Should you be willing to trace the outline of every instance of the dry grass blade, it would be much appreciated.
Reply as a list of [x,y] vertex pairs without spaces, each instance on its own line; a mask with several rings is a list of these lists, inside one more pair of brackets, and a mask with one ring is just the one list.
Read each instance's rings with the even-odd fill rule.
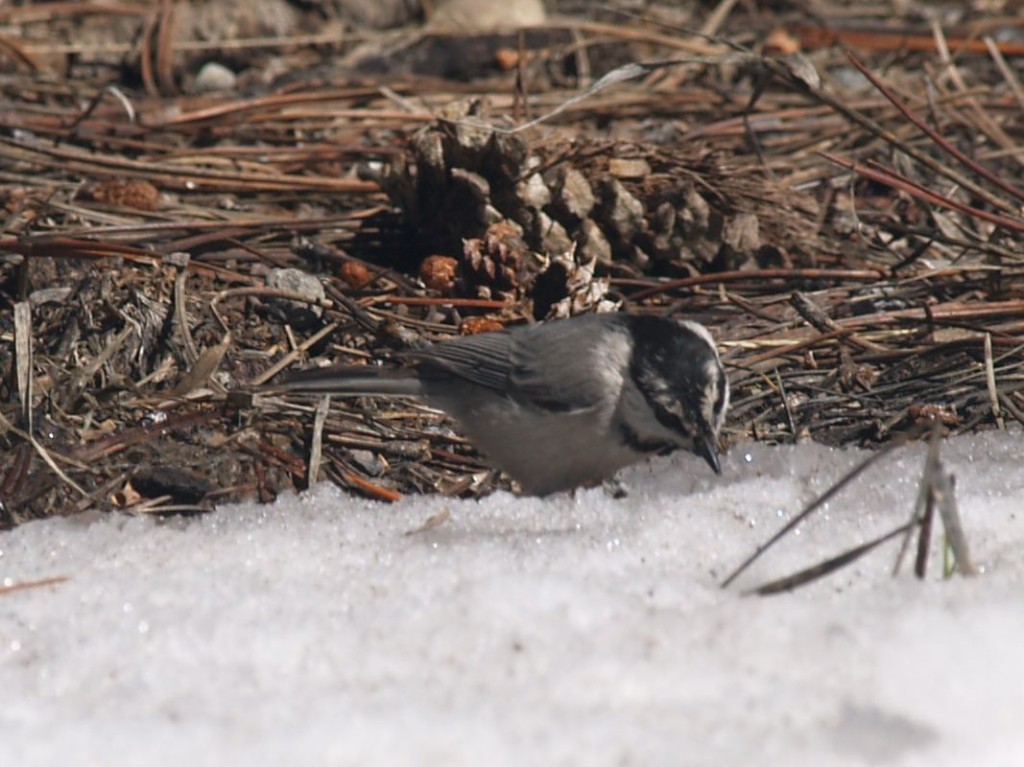
[[996,382],[996,376],[993,355],[992,338],[990,333],[986,333],[984,337],[984,350],[985,378],[994,418],[999,429],[1005,429],[1005,424],[1002,415]]
[[317,482],[323,455],[323,447],[324,427],[329,413],[331,396],[327,394],[320,398],[317,403],[314,417],[307,473],[307,484],[310,488]]
[[977,576],[980,571],[972,559],[956,501],[955,488],[952,474],[943,470],[940,464],[933,492],[953,558],[955,570],[965,576]]
[[[914,566],[915,575],[920,579],[926,578],[931,542],[931,534],[934,522],[934,495],[931,491],[931,486],[923,478],[921,484],[925,491],[925,501],[924,514],[919,517],[919,523],[918,542]],[[909,540],[912,528],[909,528],[904,540]]]
[[868,167],[827,152],[822,152],[822,157],[861,176],[906,192],[926,202],[953,210],[997,225],[1016,232],[1024,232],[1024,220],[992,213],[985,210],[962,203],[937,193],[926,187],[894,172],[883,168]]
[[[909,525],[921,524],[915,561],[915,575],[922,579],[926,573],[935,509],[939,511],[947,541],[953,553],[955,569],[963,575],[972,576],[978,574],[978,570],[971,557],[956,503],[953,475],[946,470],[941,460],[941,429],[937,423],[933,426],[914,510]],[[898,574],[909,546],[910,536],[908,532],[897,554],[892,571],[894,575]]]
[[[662,70],[683,65],[739,65],[758,58],[755,54],[747,52],[734,52],[729,54],[710,56],[698,56],[651,62],[633,62],[620,66],[604,75],[583,91],[566,99],[553,109],[535,119],[522,124],[508,131],[512,133],[524,132],[550,120],[576,105],[615,85],[624,83],[641,78]],[[464,125],[471,126],[480,124],[463,120]]]
[[[9,431],[29,443],[40,457],[53,472],[60,478],[62,482],[84,498],[92,497],[90,493],[73,480],[58,466],[53,454],[39,443],[33,435],[14,426],[0,412],[0,428]],[[61,460],[73,464],[77,463],[63,456],[59,456]],[[77,468],[83,468],[82,464],[77,464]]]
[[801,91],[828,105],[833,109],[866,130],[934,172],[949,179],[995,207],[1005,211],[1014,211],[1013,206],[993,194],[969,178],[945,165],[928,153],[901,139],[896,132],[885,127],[859,110],[842,102],[820,88],[812,87],[797,78],[780,62],[765,59],[763,64],[769,68],[779,77]]
[[23,301],[15,304],[14,315],[15,349],[16,353],[15,364],[15,378],[22,421],[31,432],[32,414],[32,369],[33,365],[32,348],[32,326],[31,307],[29,303]]
[[7,54],[12,58],[21,63],[25,68],[34,73],[39,71],[40,67],[33,56],[19,43],[6,36],[0,36],[0,50]]
[[449,508],[445,507],[440,511],[429,516],[422,524],[415,528],[405,531],[402,535],[409,536],[417,535],[437,529],[451,520],[451,512]]
[[[745,593],[764,596],[792,590],[820,579],[855,561],[884,543],[903,535],[903,540],[892,573],[897,574],[914,530],[919,531],[915,570],[918,579],[925,577],[929,552],[930,535],[935,509],[939,509],[954,556],[955,568],[964,575],[975,575],[978,571],[971,559],[956,506],[952,475],[945,471],[939,456],[941,428],[936,421],[932,428],[930,444],[914,510],[906,523],[869,541],[788,576],[771,581],[750,590]],[[722,584],[727,586],[758,556],[839,489],[864,470],[882,451],[880,451],[856,467],[821,497],[814,502],[762,547]]]
[[390,503],[397,502],[403,498],[400,492],[373,482],[351,470],[339,469],[339,478],[343,484],[357,489],[374,499]]
[[228,334],[221,343],[203,350],[196,361],[189,369],[185,376],[172,388],[169,394],[173,397],[183,397],[209,382],[223,394],[224,389],[219,383],[211,380],[231,346],[230,334]]
[[965,154],[933,128],[922,118],[899,100],[889,87],[855,56],[850,55],[849,59],[858,71],[867,78],[878,91],[909,120],[924,133],[944,152],[955,159],[975,174],[1020,201],[1024,200],[1024,191],[1009,183]]
[[793,574],[761,585],[744,593],[750,595],[765,596],[790,591],[820,579],[853,562],[883,544],[901,535],[907,534],[915,528],[917,522],[909,522],[898,528],[831,558]]
[[308,338],[282,357],[274,364],[253,379],[250,384],[255,387],[264,385],[298,358],[302,354],[335,332],[339,326],[339,322],[332,322]]
[[49,586],[57,585],[67,581],[72,576],[62,575],[29,581],[18,582],[7,585],[0,585],[0,596],[4,596],[21,591]]
[[906,442],[910,438],[907,434],[901,439],[895,440],[866,458],[835,483],[826,491],[806,506],[792,519],[760,546],[729,575],[720,585],[724,588],[730,586],[735,580],[769,549],[869,468]]
[[294,175],[282,175],[261,167],[234,172],[217,170],[191,163],[178,165],[172,162],[143,161],[115,155],[100,155],[70,146],[57,147],[0,137],[0,155],[12,163],[25,164],[50,170],[74,171],[91,178],[102,177],[145,179],[162,188],[173,188],[185,191],[214,191],[237,192],[260,190],[350,193],[374,193],[380,191],[377,182],[348,178],[310,177]]

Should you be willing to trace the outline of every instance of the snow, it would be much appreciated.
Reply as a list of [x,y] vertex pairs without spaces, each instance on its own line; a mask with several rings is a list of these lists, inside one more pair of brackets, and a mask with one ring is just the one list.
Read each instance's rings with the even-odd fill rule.
[[727,591],[718,586],[724,576],[786,520],[865,456],[813,445],[736,447],[716,478],[699,459],[676,455],[622,473],[630,495],[615,501],[599,488],[542,500],[499,494],[479,502],[415,497],[391,506],[353,498],[326,484],[268,506],[229,506],[205,517],[165,521],[104,514],[31,523],[0,535],[0,586],[63,575],[64,583],[0,593],[0,765],[142,765],[523,765],[1001,765],[1024,764],[1024,476],[1020,434],[988,433],[946,441],[942,458],[957,477],[957,500],[981,577],[943,579],[937,558],[926,581],[890,576],[895,543],[814,585],[769,599],[743,596],[744,590],[822,559],[903,523],[913,507],[925,446],[901,448],[845,490]]

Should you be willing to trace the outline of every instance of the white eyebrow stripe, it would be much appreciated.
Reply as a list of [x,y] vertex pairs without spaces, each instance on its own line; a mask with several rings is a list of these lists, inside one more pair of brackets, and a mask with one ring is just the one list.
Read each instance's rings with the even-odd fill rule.
[[718,356],[717,347],[709,331],[702,325],[696,322],[689,320],[678,320],[679,324],[686,328],[706,342],[713,351],[717,359]]

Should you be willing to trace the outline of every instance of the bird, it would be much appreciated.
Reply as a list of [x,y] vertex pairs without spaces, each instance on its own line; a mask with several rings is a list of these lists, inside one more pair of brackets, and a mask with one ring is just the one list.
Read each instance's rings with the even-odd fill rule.
[[352,396],[414,397],[449,415],[489,463],[515,480],[524,494],[540,496],[602,483],[623,467],[683,448],[701,457],[720,475],[719,436],[729,406],[729,383],[710,332],[694,320],[614,312],[587,314],[448,339],[400,355],[398,366],[346,365],[299,371],[271,386],[275,391]]

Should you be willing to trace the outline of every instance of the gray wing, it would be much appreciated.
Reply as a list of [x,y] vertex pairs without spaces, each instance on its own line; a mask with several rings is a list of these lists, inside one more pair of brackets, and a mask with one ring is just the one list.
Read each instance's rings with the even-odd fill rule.
[[432,372],[441,372],[505,394],[520,402],[562,412],[587,410],[606,402],[610,396],[617,396],[622,380],[609,382],[609,376],[621,378],[621,368],[609,364],[606,354],[609,346],[625,347],[628,357],[628,338],[621,323],[612,315],[588,315],[583,317],[515,328],[505,331],[486,333],[440,342],[429,349],[409,355],[424,379]]
[[405,354],[403,358],[410,361],[418,370],[421,378],[453,376],[490,389],[502,391],[507,388],[509,375],[513,365],[513,331],[498,331],[457,338],[437,343],[426,349]]

